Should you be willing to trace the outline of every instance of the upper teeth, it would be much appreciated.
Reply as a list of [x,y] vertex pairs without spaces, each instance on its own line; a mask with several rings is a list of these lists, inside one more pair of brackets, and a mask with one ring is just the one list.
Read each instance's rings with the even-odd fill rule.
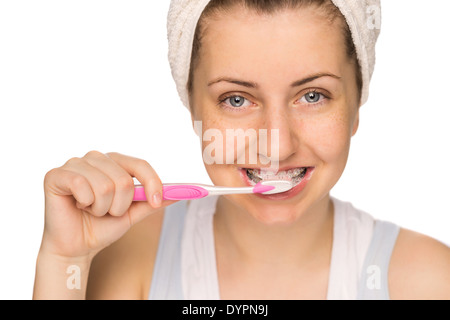
[[279,179],[287,179],[291,180],[295,178],[303,178],[306,172],[307,168],[296,168],[285,171],[280,171],[276,173],[272,171],[268,171],[257,169],[247,169],[247,172],[249,176],[256,178],[260,180]]

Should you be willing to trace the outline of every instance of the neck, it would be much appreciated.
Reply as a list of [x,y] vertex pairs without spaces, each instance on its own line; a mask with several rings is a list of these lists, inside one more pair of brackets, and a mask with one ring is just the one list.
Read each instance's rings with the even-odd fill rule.
[[234,257],[248,264],[263,264],[273,266],[278,265],[282,266],[291,265],[300,266],[322,259],[329,259],[331,253],[333,229],[333,204],[329,196],[326,196],[301,215],[296,221],[288,225],[266,225],[257,220],[243,208],[224,197],[218,199],[214,221],[214,225],[217,250],[227,250],[226,256]]

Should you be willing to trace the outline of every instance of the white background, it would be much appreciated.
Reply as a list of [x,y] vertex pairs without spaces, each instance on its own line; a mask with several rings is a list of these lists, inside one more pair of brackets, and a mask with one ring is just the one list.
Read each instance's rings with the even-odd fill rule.
[[[145,159],[151,163],[165,182],[211,182],[204,170],[198,141],[191,127],[190,116],[179,100],[171,76],[167,60],[166,19],[169,1],[29,0],[0,0],[0,168],[1,172],[0,189],[1,218],[0,223],[0,299],[30,299],[32,295],[35,261],[42,235],[44,210],[43,177],[48,170],[61,165],[71,157],[80,157],[90,150],[105,152],[115,151]],[[347,169],[332,194],[370,213],[374,216],[429,235],[450,245],[449,181],[450,93],[450,48],[448,43],[450,2],[441,0],[385,0],[383,4],[383,26],[377,49],[377,61],[369,102],[362,108],[360,130],[354,139]]]

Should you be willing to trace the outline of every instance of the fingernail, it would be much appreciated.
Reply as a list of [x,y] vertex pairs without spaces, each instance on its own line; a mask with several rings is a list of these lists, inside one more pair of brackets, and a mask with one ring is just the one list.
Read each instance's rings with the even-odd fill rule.
[[157,193],[153,194],[152,199],[152,203],[153,207],[158,208],[161,206],[162,200],[162,196],[160,192],[155,192]]

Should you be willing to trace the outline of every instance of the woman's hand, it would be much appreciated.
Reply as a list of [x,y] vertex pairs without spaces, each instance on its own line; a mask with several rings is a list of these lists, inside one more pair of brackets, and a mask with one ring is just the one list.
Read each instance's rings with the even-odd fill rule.
[[[45,197],[45,220],[44,233],[40,252],[63,258],[76,259],[84,258],[90,260],[98,252],[117,240],[130,229],[130,227],[145,217],[163,206],[166,206],[176,201],[162,201],[162,184],[157,174],[146,161],[116,153],[103,154],[92,150],[82,158],[72,158],[61,167],[53,169],[47,173],[44,183]],[[148,202],[133,202],[134,190],[133,176],[137,178],[143,185]]]
[[[82,158],[72,158],[63,165],[48,172],[44,179],[45,201],[45,221],[43,238],[37,260],[35,281],[33,295],[33,299],[85,299],[89,271],[92,260],[97,253],[120,238],[135,224],[147,216],[176,201],[162,201],[162,183],[153,168],[145,161],[117,153],[103,154],[92,150]],[[134,192],[134,176],[144,185],[147,202],[133,202]]]

